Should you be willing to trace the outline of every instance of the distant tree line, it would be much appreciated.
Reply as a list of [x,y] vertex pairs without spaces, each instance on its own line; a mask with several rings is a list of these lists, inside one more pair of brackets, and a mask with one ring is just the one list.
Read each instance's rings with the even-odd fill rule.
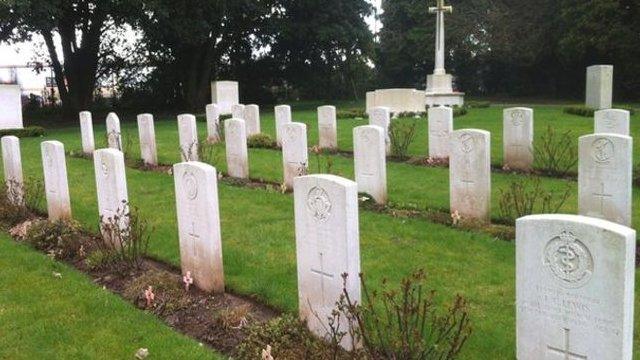
[[[52,66],[64,108],[71,113],[90,106],[98,85],[106,79],[117,79],[120,107],[200,110],[209,100],[209,83],[216,79],[240,80],[242,97],[262,104],[295,99],[362,99],[366,90],[385,87],[424,87],[425,77],[433,68],[435,16],[428,13],[429,2],[422,0],[383,0],[382,28],[376,41],[364,19],[374,11],[368,0],[9,0],[0,2],[0,41],[17,42],[29,40],[35,33],[43,37],[48,64]],[[640,90],[640,2],[636,0],[450,0],[455,12],[446,16],[447,69],[457,76],[457,86],[469,94],[553,97],[582,97],[585,67],[597,63],[614,63],[617,98],[633,98]],[[140,35],[133,44],[124,40],[126,29]],[[59,35],[63,53],[56,53],[55,40]]]

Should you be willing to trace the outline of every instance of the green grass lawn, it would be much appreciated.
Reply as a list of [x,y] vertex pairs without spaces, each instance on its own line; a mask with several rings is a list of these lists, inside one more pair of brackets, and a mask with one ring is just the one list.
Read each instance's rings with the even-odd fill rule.
[[[361,210],[360,222],[362,269],[371,281],[378,282],[385,277],[395,282],[421,266],[429,275],[429,285],[439,292],[438,300],[445,304],[457,292],[469,299],[474,332],[463,352],[464,359],[513,358],[515,351],[515,293],[514,244],[492,238],[483,234],[463,231],[415,219],[403,219]],[[297,308],[294,226],[292,197],[273,191],[241,188],[220,184],[219,189],[225,274],[228,288],[235,292],[256,297],[263,301],[287,311],[295,312]],[[179,259],[173,181],[169,175],[127,169],[129,198],[157,228],[150,248],[153,256],[178,265]],[[388,162],[390,200],[395,202],[419,204],[434,208],[448,209],[448,169],[428,168]],[[83,159],[67,158],[74,217],[95,230],[98,221],[93,167],[93,163]],[[501,156],[501,107],[485,109],[472,109],[468,115],[455,120],[455,128],[473,127],[491,130],[494,163],[499,163]],[[548,124],[560,129],[573,129],[576,137],[591,132],[593,120],[563,114],[560,106],[535,106],[536,131],[542,131]],[[274,150],[250,149],[251,177],[280,181],[282,176],[280,152]],[[155,120],[160,162],[167,163],[178,162],[177,127],[174,118]],[[22,139],[23,165],[27,175],[42,177],[39,144],[43,139]],[[49,130],[47,139],[62,140],[68,150],[80,148],[79,127]],[[307,122],[310,145],[317,143],[317,127],[314,110],[300,111],[293,105],[293,120]],[[576,182],[545,178],[543,182],[546,189],[561,189],[569,184],[574,192],[562,211],[576,213]],[[352,126],[364,124],[366,120],[339,120],[340,148],[351,149]],[[522,178],[518,175],[493,174],[494,215],[498,216],[497,199],[500,188]],[[412,153],[426,156],[426,122],[422,119]],[[352,159],[336,156],[334,169],[345,177],[353,178]],[[273,113],[263,108],[262,131],[273,135]],[[98,144],[104,144],[104,119],[93,119]],[[123,119],[124,136],[137,135],[136,125]],[[639,128],[637,114],[632,123],[633,134],[638,134]],[[199,122],[201,137],[205,136],[205,125]],[[312,156],[310,170],[315,173],[316,165]],[[224,171],[226,166],[222,161],[215,166]],[[640,222],[636,208],[635,225]],[[640,345],[637,334],[635,344]],[[634,204],[639,204],[636,194]]]
[[[0,359],[132,359],[135,352],[140,348],[148,348],[152,359],[224,359],[207,348],[201,347],[197,342],[174,331],[152,315],[138,310],[117,296],[94,285],[90,278],[66,265],[56,262],[28,247],[14,242],[6,234],[0,234],[0,327]],[[53,272],[62,273],[62,278],[53,277]]]

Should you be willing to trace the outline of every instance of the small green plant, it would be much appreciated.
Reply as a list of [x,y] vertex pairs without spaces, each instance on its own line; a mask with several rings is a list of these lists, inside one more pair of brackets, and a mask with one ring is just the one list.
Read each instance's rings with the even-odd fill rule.
[[113,268],[117,267],[121,263],[120,256],[117,251],[107,248],[98,248],[88,254],[85,259],[85,264],[89,270],[101,270]]
[[24,183],[25,188],[24,197],[25,206],[32,211],[40,211],[44,209],[45,199],[45,195],[44,184],[43,180],[29,177]]
[[145,256],[146,256],[151,235],[154,229],[150,227],[148,221],[142,218],[137,208],[129,206],[128,202],[123,202],[123,205],[116,212],[113,217],[106,218],[101,217],[100,222],[100,226],[102,237],[102,241],[99,248],[104,249],[111,249],[117,251],[120,262],[128,267],[136,268],[140,268]]
[[400,159],[408,159],[408,151],[409,147],[414,140],[416,135],[417,123],[415,120],[400,120],[394,119],[389,126],[389,134],[391,146],[391,151],[392,155]]
[[130,131],[125,129],[122,133],[118,138],[121,143],[120,148],[125,158],[126,159],[130,159],[137,158],[137,154],[139,153],[139,149],[137,147],[138,142],[137,139],[137,135],[135,135]]
[[157,315],[170,314],[189,305],[190,301],[190,297],[181,285],[179,276],[163,270],[155,269],[151,269],[144,272],[143,275],[133,279],[124,286],[123,297],[132,302],[141,308],[147,308],[147,301],[145,297],[145,291],[151,286],[153,289],[154,295],[153,306],[149,309]]
[[[333,169],[334,161],[330,151],[322,149],[318,146],[313,146],[311,150],[314,155],[316,159],[317,173],[320,174],[334,174]],[[305,164],[299,164],[307,170]]]
[[70,220],[60,220],[53,222],[45,220],[38,220],[31,223],[27,230],[23,240],[35,248],[48,254],[54,258],[60,260],[73,259],[83,255],[84,238],[80,231],[80,225],[76,221]]
[[247,304],[239,306],[227,308],[217,311],[214,315],[216,320],[224,329],[231,330],[243,328],[249,325],[249,321],[251,320],[251,307]]
[[247,141],[248,148],[265,148],[272,149],[277,148],[276,142],[272,139],[270,135],[261,133],[259,134],[255,134],[250,136]]
[[468,106],[457,106],[453,107],[453,116],[456,117],[460,117],[466,115],[468,112]]
[[541,178],[530,176],[513,182],[508,187],[500,190],[500,198],[499,202],[501,218],[510,223],[514,223],[516,219],[520,217],[537,213],[557,213],[564,204],[570,195],[572,190],[568,183],[564,191],[554,192],[545,190],[541,183]]
[[201,141],[198,147],[198,155],[199,161],[212,165],[216,166],[216,165],[221,163],[223,159],[223,155],[220,146],[215,146],[217,144],[205,141]]
[[579,106],[568,106],[563,108],[563,112],[569,114],[585,117],[593,117],[595,112],[595,109],[581,105]]
[[492,104],[488,101],[467,101],[465,104],[466,107],[471,108],[489,108],[491,105]]
[[26,137],[43,137],[46,133],[44,128],[40,126],[29,126],[22,129],[8,129],[0,130],[0,137],[4,136],[11,135],[21,138]]
[[570,130],[562,132],[558,132],[552,127],[548,125],[547,129],[537,141],[534,149],[535,157],[535,167],[546,175],[562,177],[567,176],[578,162],[577,149],[575,145],[575,138]]
[[196,140],[185,146],[179,146],[179,150],[181,154],[182,159],[184,159],[184,161],[195,161],[200,152],[199,146],[199,142]]

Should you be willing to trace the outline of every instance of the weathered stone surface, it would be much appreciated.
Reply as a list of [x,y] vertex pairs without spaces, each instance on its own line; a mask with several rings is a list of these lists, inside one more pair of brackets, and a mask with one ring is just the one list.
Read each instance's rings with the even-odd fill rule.
[[580,137],[579,142],[579,213],[583,215],[601,218],[627,226],[631,226],[632,212],[632,138],[624,135],[608,134],[593,134]]
[[106,122],[107,139],[108,143],[108,147],[122,151],[122,141],[121,132],[120,121],[117,115],[113,111],[107,115]]
[[380,127],[383,129],[385,138],[385,148],[386,154],[390,154],[390,145],[389,128],[391,120],[391,115],[389,107],[374,107],[369,114],[369,125],[375,125]]
[[405,88],[397,88],[393,89],[379,89],[367,94],[366,101],[366,107],[368,113],[375,107],[388,107],[393,114],[408,112],[420,113],[425,111],[426,97],[425,90],[420,90]]
[[10,201],[15,204],[22,204],[24,197],[24,186],[20,146],[20,140],[15,136],[3,136],[0,140],[2,148],[3,165],[5,182],[7,189],[7,195]]
[[20,85],[10,84],[0,84],[0,109],[3,109],[0,112],[0,129],[10,129],[23,128],[23,120],[21,96],[22,92]]
[[217,173],[215,168],[207,164],[193,161],[180,163],[173,166],[179,234],[181,266],[183,275],[190,271],[196,286],[205,291],[220,293],[224,292],[224,279],[219,209],[218,198]]
[[181,158],[183,162],[188,161],[198,161],[198,140],[197,125],[195,116],[190,114],[182,114],[178,116],[178,124]]
[[283,130],[282,147],[284,184],[288,188],[293,188],[293,180],[295,177],[307,175],[308,165],[307,129],[305,124],[293,122],[283,125]]
[[613,65],[594,65],[587,67],[586,73],[586,106],[598,110],[611,108],[612,104],[613,78]]
[[244,114],[244,118],[247,130],[247,136],[250,137],[254,135],[260,134],[261,130],[260,121],[260,113],[259,106],[254,104],[250,104],[245,106]]
[[216,143],[220,141],[220,110],[217,104],[208,104],[206,107],[206,112],[207,134],[207,141],[212,143]]
[[[347,273],[345,288],[352,300],[360,303],[361,296],[359,279],[360,267],[357,183],[334,175],[309,175],[295,178],[294,185],[295,226],[298,282],[299,310],[300,316],[312,332],[323,338],[327,335],[326,322],[343,290],[343,280],[340,274]],[[354,347],[348,336],[340,344],[347,349]],[[347,329],[347,323],[342,318],[341,329]]]
[[325,149],[338,149],[337,134],[337,130],[336,107],[327,105],[325,106],[321,106],[317,108],[318,115],[319,137],[319,147]]
[[626,110],[616,109],[606,109],[597,111],[594,114],[594,133],[610,133],[629,136],[630,122],[630,112]]
[[429,157],[435,159],[444,159],[449,157],[450,136],[453,131],[453,111],[450,107],[441,106],[437,107],[430,107],[428,110],[428,137]]
[[140,145],[141,153],[141,157],[144,163],[144,164],[153,166],[158,165],[154,122],[153,115],[149,114],[141,114],[137,116],[137,121]]
[[84,155],[91,155],[95,149],[95,142],[94,137],[92,120],[92,116],[91,112],[87,111],[81,111],[79,115],[81,134],[82,147]]
[[231,107],[234,105],[239,103],[239,86],[238,82],[234,81],[216,81],[211,83],[212,103],[218,106],[221,114],[226,115],[231,114]]
[[529,108],[518,107],[504,109],[503,114],[503,161],[506,168],[513,170],[528,171],[532,170],[534,157],[533,154],[533,110]]
[[374,125],[354,127],[353,133],[355,178],[357,183],[359,192],[371,195],[378,204],[385,204],[387,200],[386,161],[384,133],[383,128]]
[[450,209],[452,213],[456,211],[464,218],[488,222],[490,218],[491,201],[490,140],[490,133],[484,130],[470,129],[455,130],[451,135],[450,152]]
[[634,310],[635,244],[636,234],[632,229],[603,220],[575,215],[535,215],[518,219],[516,225],[516,295],[517,359],[522,360],[559,359],[582,360],[588,359],[609,360],[632,360]]
[[71,218],[71,209],[64,146],[60,141],[45,141],[41,143],[41,148],[44,178],[44,183],[46,196],[48,217],[50,221],[54,221]]
[[288,105],[279,105],[274,108],[275,114],[276,138],[278,146],[282,146],[282,128],[284,125],[292,122],[291,107]]
[[232,118],[243,119],[244,121],[245,117],[245,105],[241,104],[236,104],[231,107],[231,110]]
[[229,176],[239,178],[249,178],[249,172],[248,153],[245,120],[232,118],[225,121],[225,139],[227,166],[227,169]]
[[101,231],[104,238],[108,241],[112,241],[111,245],[115,247],[120,246],[114,240],[103,224],[115,225],[124,232],[129,226],[129,221],[128,216],[121,216],[128,213],[128,195],[125,169],[124,156],[122,152],[116,149],[100,149],[95,151],[93,156],[99,214],[101,223]]

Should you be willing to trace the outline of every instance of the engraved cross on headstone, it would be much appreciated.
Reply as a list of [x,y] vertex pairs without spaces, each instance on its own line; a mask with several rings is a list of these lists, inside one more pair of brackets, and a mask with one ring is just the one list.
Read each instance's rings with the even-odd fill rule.
[[191,224],[191,228],[188,233],[192,241],[191,242],[191,249],[196,263],[199,261],[200,257],[199,251],[199,246],[200,236],[196,233],[195,228],[195,224],[193,221]]
[[600,199],[600,213],[604,215],[604,202],[606,198],[611,198],[613,194],[607,194],[605,191],[605,187],[604,183],[601,183],[601,188],[599,192],[597,191],[592,194],[594,196]]
[[556,347],[550,345],[546,345],[548,350],[552,355],[561,355],[560,359],[567,360],[586,360],[588,359],[586,355],[579,354],[571,350],[570,349],[570,330],[564,327],[564,343],[562,348]]
[[320,269],[314,269],[312,266],[311,271],[312,273],[317,275],[320,276],[321,290],[322,300],[323,304],[327,305],[331,305],[332,304],[327,304],[325,296],[325,279],[333,279],[334,275],[327,272],[324,269],[323,253],[319,251],[320,263]]

